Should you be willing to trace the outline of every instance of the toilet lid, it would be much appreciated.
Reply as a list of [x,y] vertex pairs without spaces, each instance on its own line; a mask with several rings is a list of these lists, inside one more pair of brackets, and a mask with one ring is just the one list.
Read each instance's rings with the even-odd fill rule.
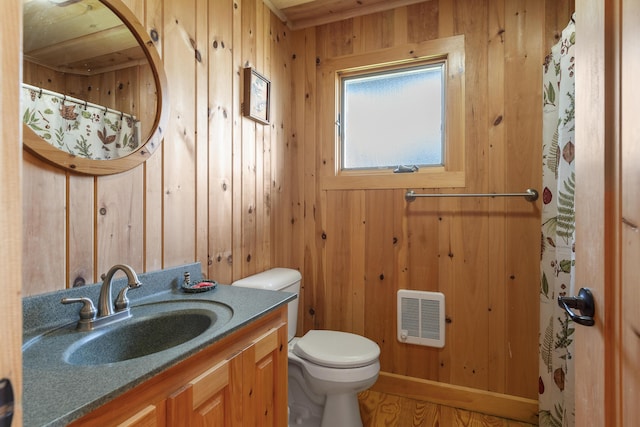
[[376,343],[364,337],[349,333],[336,331],[318,330],[311,330],[296,342],[294,346],[293,351],[297,356],[322,366],[337,368],[349,368],[365,366],[370,364],[378,358],[380,353],[380,349]]

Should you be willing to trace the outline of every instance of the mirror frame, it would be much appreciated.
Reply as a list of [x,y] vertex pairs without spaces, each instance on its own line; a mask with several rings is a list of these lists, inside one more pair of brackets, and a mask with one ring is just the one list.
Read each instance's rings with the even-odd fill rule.
[[155,119],[148,137],[138,149],[129,155],[120,158],[108,160],[96,160],[79,157],[58,149],[35,134],[27,125],[23,123],[23,146],[42,160],[75,173],[90,175],[108,175],[123,172],[133,168],[146,161],[155,150],[160,146],[169,113],[169,108],[166,77],[161,59],[151,38],[130,9],[120,0],[99,0],[103,4],[119,17],[132,33],[142,48],[149,62],[155,81],[157,93],[157,105]]

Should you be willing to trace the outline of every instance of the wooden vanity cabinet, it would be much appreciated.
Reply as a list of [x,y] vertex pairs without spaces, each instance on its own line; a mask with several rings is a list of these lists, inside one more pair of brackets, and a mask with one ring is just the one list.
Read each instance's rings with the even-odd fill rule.
[[126,426],[130,427],[165,426],[185,427],[190,426],[222,426],[226,427],[257,426],[286,427],[287,420],[287,308],[284,306],[216,343],[177,365],[143,383],[71,424],[71,426]]

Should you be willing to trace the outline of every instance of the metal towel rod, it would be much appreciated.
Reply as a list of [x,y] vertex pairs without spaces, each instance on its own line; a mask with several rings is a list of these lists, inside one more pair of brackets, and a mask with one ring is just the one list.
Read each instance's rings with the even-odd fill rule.
[[467,193],[457,194],[442,194],[438,193],[422,194],[417,194],[412,190],[408,190],[405,194],[405,200],[408,202],[412,202],[419,197],[524,197],[528,201],[533,202],[537,200],[539,196],[539,194],[537,190],[529,188],[525,192],[519,193],[479,193],[471,194]]

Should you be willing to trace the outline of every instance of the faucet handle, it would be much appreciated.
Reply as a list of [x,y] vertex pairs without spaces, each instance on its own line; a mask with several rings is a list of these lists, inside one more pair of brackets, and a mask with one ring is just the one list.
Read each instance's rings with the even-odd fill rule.
[[97,311],[91,299],[84,297],[79,298],[63,298],[61,301],[62,304],[83,303],[83,305],[79,313],[81,320],[91,320],[96,318]]
[[119,292],[114,303],[115,308],[116,312],[124,311],[129,308],[129,304],[130,302],[127,296],[127,291],[130,289],[134,289],[140,287],[141,283],[138,281],[133,284],[129,284],[122,289]]

